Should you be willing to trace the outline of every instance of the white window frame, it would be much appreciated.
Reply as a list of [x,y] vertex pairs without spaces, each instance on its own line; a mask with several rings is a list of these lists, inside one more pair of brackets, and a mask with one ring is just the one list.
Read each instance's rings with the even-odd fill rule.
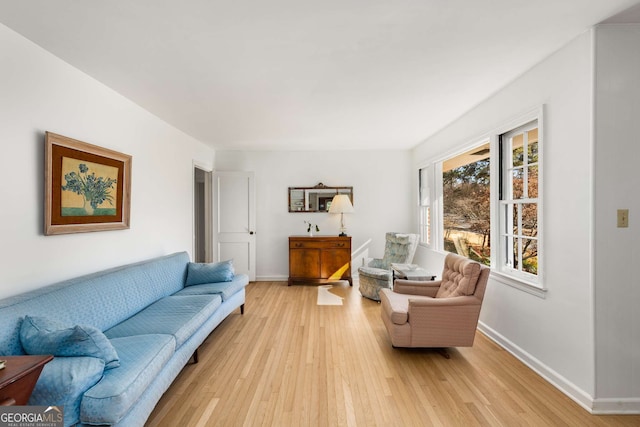
[[[444,253],[443,241],[442,180],[442,163],[446,160],[465,152],[476,146],[482,146],[489,139],[491,152],[490,159],[491,177],[490,181],[491,236],[491,277],[497,281],[541,298],[545,298],[547,290],[544,284],[544,274],[543,191],[544,129],[543,116],[544,106],[540,106],[510,120],[506,123],[479,137],[473,139],[474,143],[466,143],[463,147],[456,150],[452,150],[445,155],[424,163],[417,169],[419,178],[422,169],[430,169],[428,175],[429,179],[430,243],[420,242],[420,244],[436,251]],[[502,209],[500,209],[500,185],[502,180],[498,178],[502,169],[500,163],[500,136],[508,133],[537,120],[538,136],[538,231],[537,235],[538,245],[538,268],[537,275],[523,273],[513,269],[506,268],[500,258],[504,259],[506,241],[500,237],[500,231],[505,223],[500,217]],[[420,216],[424,207],[418,199],[418,222],[421,227]],[[420,179],[418,179],[418,198],[421,194]]]
[[433,165],[428,165],[418,169],[418,213],[419,235],[419,244],[428,247],[432,247],[433,237],[433,210],[432,203],[434,192],[434,180]]
[[[500,164],[500,148],[501,136],[526,131],[538,127],[538,184],[537,211],[537,228],[538,269],[536,275],[514,269],[509,266],[506,259],[511,248],[506,247],[507,243],[502,232],[505,228],[507,219],[504,213],[503,204],[510,200],[499,200],[501,192],[500,186],[502,182],[507,182],[510,176],[503,176],[499,179],[492,180],[492,224],[497,224],[492,229],[492,256],[492,277],[500,282],[545,299],[547,290],[544,283],[543,204],[544,197],[543,192],[544,133],[543,112],[543,107],[541,106],[518,117],[492,132],[492,176],[499,177],[501,173],[506,175],[510,172],[509,168]],[[527,199],[517,199],[515,203],[524,203],[531,201]]]

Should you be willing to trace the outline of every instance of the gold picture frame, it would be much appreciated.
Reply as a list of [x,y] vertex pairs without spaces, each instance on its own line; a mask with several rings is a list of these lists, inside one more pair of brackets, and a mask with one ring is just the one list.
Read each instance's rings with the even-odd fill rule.
[[45,140],[45,215],[44,234],[49,235],[125,229],[130,228],[131,174],[132,156],[46,131]]

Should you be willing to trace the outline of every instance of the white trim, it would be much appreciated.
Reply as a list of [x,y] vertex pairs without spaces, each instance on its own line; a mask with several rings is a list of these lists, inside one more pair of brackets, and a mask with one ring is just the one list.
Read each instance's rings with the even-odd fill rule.
[[589,394],[573,383],[490,327],[481,321],[478,324],[478,330],[498,345],[511,354],[579,405],[590,413],[595,415],[612,414],[640,414],[640,398],[607,398],[595,399]]
[[[596,32],[593,28],[589,30],[590,32],[591,59],[590,66],[591,91],[589,101],[590,107],[590,125],[589,142],[590,170],[588,174],[589,178],[590,197],[588,214],[589,216],[589,233],[588,237],[589,241],[588,247],[589,273],[588,282],[590,298],[589,305],[589,313],[591,317],[590,328],[591,341],[590,346],[593,350],[588,354],[591,358],[592,368],[591,374],[594,382],[594,394],[598,395],[598,377],[597,368],[598,358],[596,312],[596,282],[595,251],[596,222],[595,218],[596,212],[596,183],[595,179],[596,161],[595,157],[596,149],[596,143],[595,139],[596,131],[596,119],[597,114],[596,95],[597,86],[596,75],[597,46],[596,39]],[[594,407],[598,404],[598,398]]]
[[605,398],[601,399],[595,399],[593,403],[593,408],[591,412],[593,414],[601,415],[608,414],[608,415],[615,414],[640,414],[640,398]]
[[266,281],[270,281],[287,282],[288,280],[288,276],[278,275],[268,276],[270,275],[267,275],[263,276],[256,276],[255,282]]
[[482,322],[478,322],[478,330],[507,351],[543,378],[586,410],[591,413],[594,402],[593,397],[576,385],[527,352],[493,329]]
[[191,190],[192,200],[191,204],[192,230],[192,258],[194,261],[197,253],[196,242],[196,237],[197,227],[195,221],[195,183],[196,169],[202,170],[205,174],[204,202],[205,208],[205,226],[203,231],[205,235],[205,262],[212,262],[212,250],[213,245],[211,232],[212,228],[212,209],[211,178],[213,167],[210,163],[201,161],[196,159],[192,159],[192,171]]
[[491,272],[491,278],[499,282],[523,291],[532,295],[545,299],[546,297],[547,289],[542,287],[538,285],[516,277],[513,275],[503,273],[492,269]]

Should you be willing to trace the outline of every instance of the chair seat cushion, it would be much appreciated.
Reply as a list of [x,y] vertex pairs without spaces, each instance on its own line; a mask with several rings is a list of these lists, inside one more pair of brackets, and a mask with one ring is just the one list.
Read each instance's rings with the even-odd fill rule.
[[121,337],[150,334],[169,334],[174,336],[176,340],[176,348],[180,347],[206,321],[221,304],[221,297],[217,295],[192,295],[178,296],[174,295],[162,298],[128,319],[106,331],[105,334],[109,339]]
[[408,303],[409,299],[407,295],[396,293],[388,289],[381,289],[380,291],[381,309],[386,312],[389,319],[396,325],[402,325],[408,323]]
[[101,380],[95,385],[85,392],[80,409],[80,418],[82,423],[93,424],[115,424],[125,416],[156,377],[160,375],[164,366],[170,359],[174,353],[175,347],[175,340],[172,335],[141,335],[117,338],[111,340],[119,355],[121,364],[119,368],[106,371]]
[[383,280],[387,280],[391,278],[392,274],[390,270],[383,269],[363,266],[358,268],[359,275],[362,275]]
[[82,396],[84,392],[99,381],[102,377],[105,365],[102,359],[94,357],[54,357],[54,359],[45,365],[38,380],[28,403],[29,405],[44,406],[64,406],[64,427],[77,424],[80,419],[80,405]]

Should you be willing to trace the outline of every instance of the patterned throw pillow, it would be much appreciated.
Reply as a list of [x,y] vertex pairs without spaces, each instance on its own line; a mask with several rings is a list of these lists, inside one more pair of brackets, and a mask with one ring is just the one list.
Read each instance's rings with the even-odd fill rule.
[[34,316],[25,316],[21,325],[20,334],[21,344],[27,354],[50,354],[54,356],[88,356],[103,359],[106,370],[120,366],[119,358],[115,349],[105,335],[95,327],[79,325],[69,327],[51,319]]
[[185,286],[195,285],[209,283],[225,282],[232,281],[235,275],[233,264],[233,259],[221,262],[213,263],[189,263]]

